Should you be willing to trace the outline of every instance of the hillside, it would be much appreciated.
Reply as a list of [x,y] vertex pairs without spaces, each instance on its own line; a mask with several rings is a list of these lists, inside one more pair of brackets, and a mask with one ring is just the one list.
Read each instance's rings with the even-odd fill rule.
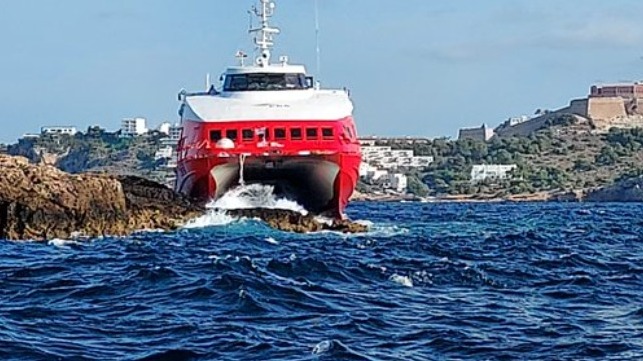
[[[587,190],[610,185],[617,181],[643,174],[643,128],[612,128],[609,132],[598,131],[592,123],[573,116],[561,116],[549,120],[546,127],[527,136],[497,137],[489,142],[470,140],[453,141],[446,139],[435,139],[424,144],[379,143],[394,148],[413,149],[416,155],[433,156],[435,160],[426,171],[408,173],[408,190],[417,196],[472,195],[482,198],[505,197],[509,195],[542,194],[542,192]],[[77,173],[89,171],[123,175],[135,175],[162,182],[173,173],[166,167],[166,160],[154,161],[155,152],[161,147],[163,135],[155,134],[133,138],[120,138],[117,134],[105,132],[96,128],[90,128],[87,132],[69,136],[42,136],[38,138],[21,139],[17,144],[9,145],[6,151],[12,155],[25,156],[33,162],[53,165],[68,173]],[[488,180],[475,184],[471,182],[472,166],[482,164],[517,165],[505,180]],[[357,189],[361,192],[370,193],[367,185],[363,184]]]
[[161,147],[161,140],[165,135],[155,133],[141,137],[129,138],[120,138],[118,134],[106,132],[97,128],[90,128],[87,132],[78,133],[74,136],[41,136],[37,138],[28,138],[19,140],[18,144],[8,145],[7,154],[27,157],[31,162],[53,165],[62,170],[73,174],[87,171],[98,172],[105,172],[118,175],[135,175],[162,182],[169,172],[164,168],[166,160],[154,161],[155,152]]
[[[552,120],[548,127],[525,137],[511,137],[495,138],[488,143],[471,140],[452,141],[445,139],[436,139],[427,144],[418,144],[411,146],[417,155],[430,155],[435,157],[435,161],[425,173],[414,175],[420,184],[414,181],[413,187],[416,193],[426,193],[420,195],[450,195],[491,194],[500,195],[531,193],[560,190],[565,191],[588,189],[610,185],[617,180],[643,173],[643,132],[642,128],[626,129],[613,128],[607,133],[597,132],[591,124],[575,117],[563,116]],[[518,169],[512,171],[508,180],[499,180],[487,181],[477,184],[471,184],[471,172],[473,164],[516,164]]]

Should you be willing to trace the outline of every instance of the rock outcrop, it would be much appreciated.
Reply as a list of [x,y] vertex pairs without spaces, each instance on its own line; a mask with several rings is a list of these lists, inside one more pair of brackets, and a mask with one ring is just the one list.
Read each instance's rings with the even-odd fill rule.
[[202,206],[193,204],[164,186],[135,177],[116,177],[99,174],[70,175],[51,166],[30,164],[26,158],[0,155],[0,239],[43,240],[58,238],[68,238],[76,234],[91,237],[108,235],[117,236],[126,235],[140,229],[159,229],[168,230],[175,229],[188,220],[205,212]]
[[[188,221],[205,213],[204,205],[195,203],[161,184],[134,176],[114,176],[103,174],[89,174],[71,175],[52,166],[31,164],[27,158],[0,155],[0,239],[33,240],[69,239],[77,235],[92,238],[103,236],[124,236],[139,230],[151,229],[172,230],[179,228]],[[312,216],[304,216],[294,211],[265,209],[229,210],[230,216],[262,219],[272,227],[285,231],[302,233],[330,230],[348,233],[367,232],[366,226],[346,221],[336,221],[331,224],[319,222]]]
[[643,202],[643,177],[635,177],[618,182],[613,185],[589,191],[585,195],[584,200],[588,202]]
[[345,233],[363,233],[368,231],[368,227],[364,225],[346,220],[334,220],[327,223],[316,219],[313,215],[304,215],[298,212],[287,210],[275,209],[255,208],[253,209],[247,209],[227,210],[226,213],[232,217],[237,218],[242,218],[259,219],[263,221],[273,228],[288,232],[301,233],[305,233],[325,231],[333,231]]

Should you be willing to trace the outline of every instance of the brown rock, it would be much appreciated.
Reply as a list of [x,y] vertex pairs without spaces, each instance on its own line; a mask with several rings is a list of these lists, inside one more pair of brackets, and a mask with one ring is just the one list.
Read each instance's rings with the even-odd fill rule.
[[643,202],[643,177],[632,177],[634,178],[625,179],[612,185],[588,191],[585,195],[585,201],[590,202]]
[[0,239],[16,239],[47,240],[55,238],[69,238],[78,233],[90,237],[109,235],[116,236],[126,235],[141,229],[175,229],[189,219],[197,216],[204,211],[203,207],[192,203],[164,186],[137,177],[115,177],[99,174],[70,175],[51,166],[30,164],[26,158],[0,155]]
[[368,227],[348,220],[337,220],[329,224],[318,221],[313,215],[302,215],[301,213],[289,210],[256,208],[254,209],[244,209],[230,210],[226,211],[228,215],[237,218],[248,218],[259,219],[267,223],[270,227],[287,232],[301,233],[305,233],[325,231],[333,231],[345,233],[363,233],[368,232]]

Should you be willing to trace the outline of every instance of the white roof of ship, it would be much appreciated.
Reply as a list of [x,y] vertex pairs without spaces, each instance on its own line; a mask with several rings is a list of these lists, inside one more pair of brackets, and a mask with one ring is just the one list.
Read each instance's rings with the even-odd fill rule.
[[341,90],[310,90],[276,91],[250,92],[237,92],[219,95],[200,95],[187,97],[185,101],[187,106],[184,110],[184,119],[205,121],[210,122],[272,120],[298,121],[307,120],[340,120],[352,115],[353,106],[346,92]]
[[273,64],[266,66],[240,66],[228,67],[225,73],[227,75],[241,74],[256,73],[274,73],[297,74],[306,74],[306,68],[302,65],[278,64]]

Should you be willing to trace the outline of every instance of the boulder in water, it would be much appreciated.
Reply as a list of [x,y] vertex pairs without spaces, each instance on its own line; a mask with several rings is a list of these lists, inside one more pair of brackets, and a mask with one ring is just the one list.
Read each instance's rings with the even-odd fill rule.
[[307,233],[325,231],[334,231],[344,233],[363,233],[368,232],[368,227],[364,225],[346,220],[337,220],[326,223],[318,220],[313,215],[306,215],[292,210],[257,208],[251,209],[243,209],[227,210],[226,213],[231,216],[237,218],[248,218],[259,219],[265,222],[271,227],[282,231],[298,233]]
[[0,239],[28,240],[49,240],[57,238],[68,239],[77,234],[89,237],[112,236],[120,236],[144,229],[158,229],[169,230],[178,228],[186,221],[203,213],[205,208],[193,203],[162,185],[136,177],[117,177],[101,174],[91,174],[71,175],[51,166],[30,164],[26,158],[0,155],[0,235]]

